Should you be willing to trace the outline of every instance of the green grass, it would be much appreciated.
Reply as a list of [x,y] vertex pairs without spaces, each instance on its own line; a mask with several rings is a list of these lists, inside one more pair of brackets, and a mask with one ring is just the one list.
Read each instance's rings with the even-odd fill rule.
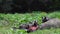
[[[23,30],[17,30],[13,31],[11,28],[15,26],[17,27],[21,24],[23,23],[27,23],[31,21],[37,20],[39,25],[41,25],[39,24],[43,21],[41,21],[43,16],[46,16],[54,18],[60,18],[60,12],[58,12],[48,13],[48,14],[44,12],[34,12],[32,13],[19,14],[18,13],[12,14],[1,14],[0,12],[0,34],[29,34],[27,33]],[[48,29],[50,30],[44,29],[46,30],[39,30],[29,33],[30,34],[60,34],[60,29]]]

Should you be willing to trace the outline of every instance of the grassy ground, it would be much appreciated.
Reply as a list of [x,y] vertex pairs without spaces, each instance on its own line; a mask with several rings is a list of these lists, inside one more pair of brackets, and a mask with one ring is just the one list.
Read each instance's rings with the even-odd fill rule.
[[[19,14],[18,13],[12,14],[1,14],[0,12],[0,34],[29,34],[27,33],[23,30],[17,30],[13,31],[11,28],[14,26],[18,27],[20,25],[18,24],[24,23],[28,23],[30,21],[37,20],[39,25],[41,25],[39,24],[43,21],[41,21],[43,16],[46,16],[54,18],[60,18],[60,12],[56,12],[48,13],[48,14],[44,12],[34,12],[32,13]],[[44,29],[46,30],[38,30],[34,32],[28,33],[31,34],[60,34],[60,29],[48,29],[50,30]]]

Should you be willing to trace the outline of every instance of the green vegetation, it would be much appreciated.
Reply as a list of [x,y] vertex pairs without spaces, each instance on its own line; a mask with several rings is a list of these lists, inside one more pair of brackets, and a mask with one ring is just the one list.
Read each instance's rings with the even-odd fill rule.
[[[19,14],[18,13],[12,14],[1,14],[0,12],[0,34],[29,34],[27,33],[23,30],[17,30],[19,29],[15,30],[12,30],[12,27],[15,27],[13,26],[18,27],[20,24],[25,23],[29,23],[27,22],[37,20],[39,25],[40,25],[41,21],[43,16],[46,16],[54,18],[60,18],[60,12],[58,12],[48,13],[48,14],[44,12],[34,12],[32,13]],[[60,29],[48,29],[50,30],[44,29],[46,30],[39,30],[29,33],[30,34],[60,34]]]

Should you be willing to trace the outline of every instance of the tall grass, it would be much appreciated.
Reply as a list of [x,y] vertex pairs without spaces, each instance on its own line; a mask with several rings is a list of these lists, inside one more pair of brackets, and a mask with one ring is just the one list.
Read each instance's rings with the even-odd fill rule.
[[[27,23],[31,21],[37,20],[39,25],[40,25],[41,21],[42,23],[42,18],[43,16],[47,16],[53,18],[60,18],[60,12],[58,12],[48,13],[48,14],[44,12],[34,12],[32,13],[19,14],[18,13],[12,14],[1,14],[0,12],[0,34],[29,34],[27,33],[23,30],[17,30],[19,29],[15,30],[10,29],[15,26],[16,27],[17,27],[21,24],[23,23]],[[34,32],[28,33],[31,34],[60,34],[60,29],[51,29],[49,30],[38,30]]]

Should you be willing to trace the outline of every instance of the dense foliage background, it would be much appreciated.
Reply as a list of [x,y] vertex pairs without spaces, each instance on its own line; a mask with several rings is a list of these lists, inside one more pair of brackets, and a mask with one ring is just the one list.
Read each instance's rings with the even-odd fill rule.
[[60,9],[60,0],[0,0],[0,12],[5,13],[16,13],[14,12],[22,13],[26,12],[39,11],[44,11],[46,12],[51,11],[49,12],[53,11],[58,10]]

